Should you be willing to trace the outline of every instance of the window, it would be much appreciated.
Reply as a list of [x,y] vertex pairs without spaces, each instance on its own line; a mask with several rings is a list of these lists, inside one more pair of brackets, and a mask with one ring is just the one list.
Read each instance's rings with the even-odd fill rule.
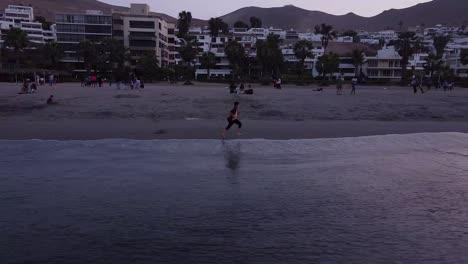
[[74,24],[57,24],[57,32],[62,32],[77,33],[81,33],[85,32],[85,27],[84,25]]
[[85,16],[85,23],[90,24],[100,24],[111,25],[112,23],[112,18],[108,16],[102,16],[89,15]]
[[162,28],[162,26],[160,22],[159,23],[159,30],[163,29]]
[[85,28],[86,33],[98,33],[111,34],[112,30],[111,26],[97,25],[86,25]]
[[154,29],[155,27],[155,22],[153,21],[130,21],[130,28],[150,28]]
[[114,25],[124,25],[124,21],[121,19],[114,19],[113,22]]
[[131,31],[130,34],[130,36],[138,36],[151,37],[155,37],[155,33],[153,32],[139,32]]
[[84,35],[80,34],[58,34],[57,36],[57,40],[63,42],[79,42],[85,39]]
[[173,28],[169,28],[168,30],[168,34],[173,35],[175,34],[175,30]]
[[377,60],[368,60],[368,66],[371,67],[377,67],[378,65],[378,64]]
[[369,70],[369,76],[373,76],[374,77],[379,76],[379,71],[377,70]]
[[139,40],[130,40],[129,45],[135,47],[156,47],[156,43],[155,41]]
[[383,76],[388,77],[392,77],[393,76],[393,72],[390,70],[384,70],[383,72]]

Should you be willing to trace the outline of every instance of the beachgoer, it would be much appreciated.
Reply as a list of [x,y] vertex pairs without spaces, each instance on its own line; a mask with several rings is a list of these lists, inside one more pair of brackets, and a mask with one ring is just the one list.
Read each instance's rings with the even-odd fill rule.
[[341,95],[343,83],[343,80],[341,76],[339,76],[337,80],[337,86],[336,84],[337,91],[337,95]]
[[227,127],[226,127],[222,133],[222,137],[225,138],[225,135],[228,130],[235,124],[239,125],[238,126],[238,135],[240,135],[240,129],[242,128],[242,124],[239,119],[239,102],[235,102],[234,104],[234,108],[230,111],[229,116],[227,119],[228,123]]
[[352,81],[352,87],[351,94],[354,95],[356,94],[356,88],[358,80],[357,78],[353,78]]
[[29,94],[30,93],[35,93],[37,90],[37,85],[34,81],[30,86]]
[[49,76],[49,84],[51,87],[54,83],[54,76],[55,75],[51,74]]
[[411,85],[413,88],[414,93],[417,93],[418,90],[416,89],[419,87],[421,91],[421,93],[424,93],[424,91],[417,78],[415,75],[413,75],[411,81]]
[[47,105],[51,105],[56,103],[53,101],[53,97],[55,96],[51,95],[47,100]]
[[135,89],[140,89],[141,87],[141,80],[138,78],[136,78],[135,85]]

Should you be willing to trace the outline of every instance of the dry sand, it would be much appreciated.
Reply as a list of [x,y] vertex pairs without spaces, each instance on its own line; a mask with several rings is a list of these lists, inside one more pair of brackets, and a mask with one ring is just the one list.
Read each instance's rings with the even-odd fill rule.
[[[128,90],[118,90],[107,85],[101,88],[83,87],[78,84],[60,84],[54,87],[42,86],[36,94],[17,95],[20,85],[3,83],[0,87],[0,139],[87,139],[120,138],[145,139],[160,138],[218,138],[232,103],[237,100],[241,102],[241,118],[246,126],[242,138],[259,138],[278,139],[340,137],[429,132],[468,132],[468,89],[457,89],[452,92],[446,92],[433,90],[425,94],[413,94],[411,88],[389,87],[358,87],[356,96],[349,95],[349,87],[345,87],[343,96],[336,96],[334,87],[325,88],[325,92],[313,92],[314,87],[285,86],[283,90],[275,90],[269,87],[254,87],[255,95],[235,95],[229,94],[225,84],[197,84],[193,86],[169,85],[165,83],[148,85],[142,91]],[[47,106],[44,102],[52,93],[59,104]]]

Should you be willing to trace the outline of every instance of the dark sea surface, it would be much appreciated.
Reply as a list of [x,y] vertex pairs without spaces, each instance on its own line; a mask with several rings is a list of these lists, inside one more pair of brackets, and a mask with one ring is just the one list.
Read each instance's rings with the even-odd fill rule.
[[214,263],[373,263],[468,263],[468,134],[444,133],[337,139],[278,141],[258,140],[227,141],[205,140],[134,141],[128,140],[72,141],[0,141],[0,263],[62,263]]

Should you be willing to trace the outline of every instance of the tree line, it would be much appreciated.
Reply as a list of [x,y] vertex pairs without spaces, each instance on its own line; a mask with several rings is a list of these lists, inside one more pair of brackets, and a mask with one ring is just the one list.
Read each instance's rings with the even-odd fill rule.
[[[91,72],[109,76],[117,80],[124,80],[130,71],[136,72],[147,81],[163,79],[175,79],[182,75],[188,85],[194,76],[196,63],[199,57],[200,67],[207,70],[207,78],[210,79],[210,71],[217,67],[218,59],[212,51],[212,44],[211,40],[208,51],[203,51],[197,38],[189,32],[191,27],[192,17],[191,12],[183,11],[179,13],[177,25],[179,30],[177,36],[180,41],[179,54],[183,65],[160,67],[154,53],[142,54],[131,68],[129,63],[131,59],[130,52],[120,41],[110,38],[97,42],[86,40],[79,43],[76,53],[81,60],[86,74]],[[229,40],[225,45],[223,50],[230,63],[233,78],[252,78],[252,71],[256,70],[259,79],[267,79],[273,76],[279,76],[285,69],[285,60],[281,49],[282,39],[277,35],[271,34],[265,39],[258,39],[255,44],[255,53],[246,50],[242,44],[234,39]],[[70,72],[74,70],[63,66],[62,59],[66,56],[62,46],[55,42],[40,45],[29,42],[25,31],[14,28],[7,33],[2,49],[2,62],[14,65],[13,70],[16,79],[20,68],[58,70]],[[329,43],[337,37],[337,33],[331,25],[323,24],[315,26],[315,33],[321,35],[321,46],[325,53],[316,60],[315,68],[323,80],[327,77],[331,80],[334,73],[339,72],[340,58],[338,54],[328,51]],[[395,46],[401,57],[402,81],[406,81],[409,62],[410,57],[415,53],[423,51],[424,47],[414,32],[400,32],[397,40],[388,43]],[[443,61],[444,51],[450,37],[439,36],[434,38],[434,45],[436,53],[430,55],[425,64],[425,72],[433,78],[447,78],[451,73],[450,67]],[[293,50],[298,62],[288,66],[289,72],[295,72],[299,80],[304,80],[306,67],[306,60],[314,58],[314,43],[307,40],[300,40],[295,43]],[[229,25],[220,18],[211,18],[208,22],[209,37],[214,38],[229,34]],[[349,56],[355,69],[355,75],[359,77],[361,68],[366,62],[364,50],[354,49]],[[259,18],[251,17],[249,25],[241,21],[235,22],[234,27],[241,28],[257,28],[262,27],[262,22]],[[468,50],[463,50],[461,58],[462,63],[468,64]],[[348,31],[341,35],[356,37],[357,33]]]

